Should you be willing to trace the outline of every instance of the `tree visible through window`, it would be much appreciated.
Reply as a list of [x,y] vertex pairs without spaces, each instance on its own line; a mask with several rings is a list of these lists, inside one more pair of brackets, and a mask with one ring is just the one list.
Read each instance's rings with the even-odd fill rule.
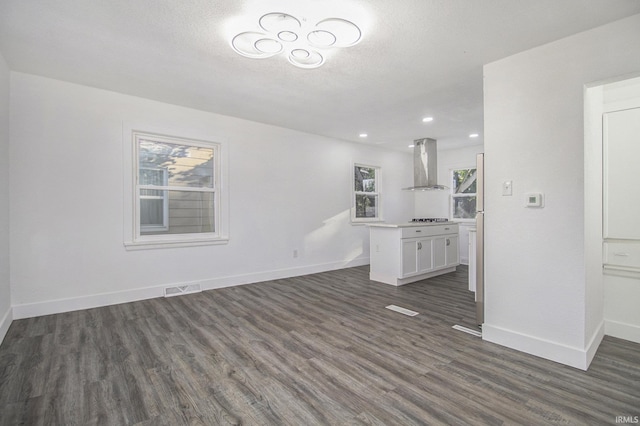
[[380,171],[379,167],[356,164],[354,168],[353,193],[353,201],[354,205],[352,211],[352,220],[357,221],[361,221],[380,220],[380,214],[379,207],[380,203],[379,182],[379,177]]
[[476,168],[469,168],[467,169],[458,169],[452,170],[452,219],[474,219],[476,211]]

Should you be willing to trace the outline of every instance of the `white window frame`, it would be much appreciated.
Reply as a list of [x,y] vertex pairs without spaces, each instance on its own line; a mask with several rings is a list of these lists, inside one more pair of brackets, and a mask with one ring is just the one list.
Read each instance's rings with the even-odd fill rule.
[[464,167],[464,166],[452,168],[450,170],[450,177],[451,187],[450,202],[449,209],[450,211],[449,215],[451,220],[458,222],[475,222],[475,218],[458,218],[454,217],[455,198],[465,198],[476,197],[476,204],[477,202],[477,193],[468,193],[454,194],[455,186],[453,183],[453,176],[455,171],[460,170],[464,170],[477,169],[476,165],[472,165],[474,166]]
[[[169,213],[168,208],[168,197],[166,191],[164,196],[149,196],[151,195],[140,196],[138,202],[143,199],[161,199],[163,202],[163,221],[162,225],[144,225],[140,224],[140,231],[165,231],[169,229],[168,220]],[[161,171],[163,176],[162,175],[163,186],[167,186],[168,178],[168,172],[166,168],[150,168],[146,167],[140,169],[157,171]],[[150,189],[157,189],[155,186]],[[139,218],[139,211],[137,216]],[[139,189],[143,189],[141,186]],[[140,209],[139,205],[137,209]]]
[[[381,186],[381,167],[374,165],[362,163],[353,163],[351,169],[351,217],[351,222],[355,224],[362,223],[380,222],[383,221],[382,214],[382,195],[380,190]],[[370,168],[375,170],[375,192],[357,191],[355,189],[355,171],[356,167],[361,167]],[[356,217],[356,197],[359,195],[376,196],[376,216],[363,218],[361,217]]]
[[[124,179],[130,183],[131,193],[130,213],[125,222],[130,224],[129,233],[125,228],[125,247],[129,250],[156,248],[185,247],[228,243],[227,227],[228,197],[223,180],[227,176],[221,169],[225,163],[222,144],[210,141],[165,135],[141,131],[132,130],[130,134],[131,154],[130,160],[125,162],[131,164],[131,174]],[[162,234],[146,235],[141,232],[143,228],[140,224],[140,198],[139,194],[141,189],[152,189],[170,191],[209,192],[214,194],[214,232],[175,234]],[[213,184],[212,188],[204,187],[197,187],[140,185],[139,178],[139,146],[141,140],[158,141],[156,142],[200,147],[213,149]],[[167,211],[164,219],[168,217]]]

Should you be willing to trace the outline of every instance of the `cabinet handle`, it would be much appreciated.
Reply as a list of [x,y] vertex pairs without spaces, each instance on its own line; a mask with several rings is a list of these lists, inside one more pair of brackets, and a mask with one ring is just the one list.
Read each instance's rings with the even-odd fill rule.
[[616,253],[615,251],[614,256],[625,257],[629,257],[629,253],[617,252]]
[[449,246],[450,244],[450,239],[447,238],[446,241],[446,245]]
[[423,231],[419,230],[415,230],[416,233],[420,233]]
[[421,250],[422,248],[422,243],[420,242],[418,242],[418,250]]

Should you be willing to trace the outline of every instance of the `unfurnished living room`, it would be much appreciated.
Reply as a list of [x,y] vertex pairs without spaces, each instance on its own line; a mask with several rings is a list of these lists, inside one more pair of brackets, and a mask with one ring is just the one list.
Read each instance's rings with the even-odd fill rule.
[[640,5],[637,0],[397,0],[234,0],[181,2],[176,0],[96,1],[0,0],[0,425],[450,425],[639,424],[640,418],[640,203],[635,195],[640,148]]

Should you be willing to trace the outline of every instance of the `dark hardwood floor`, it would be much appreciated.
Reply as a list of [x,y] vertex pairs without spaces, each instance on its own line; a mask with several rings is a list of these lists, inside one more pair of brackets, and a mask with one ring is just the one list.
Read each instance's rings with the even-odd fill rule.
[[[467,269],[398,288],[368,281],[368,266],[187,295],[14,321],[0,349],[0,425],[225,425],[302,425],[525,424],[567,424],[590,425],[615,424],[618,416],[640,416],[640,345],[609,337],[605,338],[589,371],[585,372],[504,348],[451,328],[455,324],[474,327],[473,295],[466,288]],[[391,303],[421,313],[411,318],[384,308]]]

